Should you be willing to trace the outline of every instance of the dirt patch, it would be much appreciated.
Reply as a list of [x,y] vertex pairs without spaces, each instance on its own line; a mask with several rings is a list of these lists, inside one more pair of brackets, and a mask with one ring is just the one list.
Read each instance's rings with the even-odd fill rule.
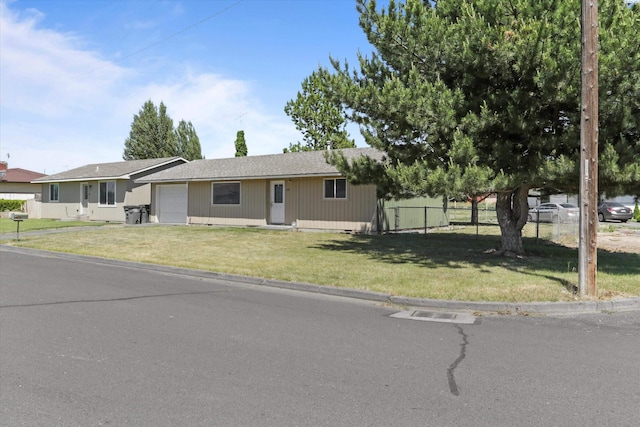
[[615,252],[640,253],[640,230],[622,229],[624,230],[618,230],[611,232],[599,232],[597,238],[597,245],[599,249]]

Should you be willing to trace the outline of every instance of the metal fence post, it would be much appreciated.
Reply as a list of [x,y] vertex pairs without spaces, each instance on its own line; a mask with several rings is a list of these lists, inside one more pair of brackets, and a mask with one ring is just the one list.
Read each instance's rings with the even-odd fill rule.
[[426,237],[428,224],[427,221],[427,208],[425,205],[424,210],[424,231]]
[[400,207],[396,205],[395,209],[394,228],[397,233],[399,226]]

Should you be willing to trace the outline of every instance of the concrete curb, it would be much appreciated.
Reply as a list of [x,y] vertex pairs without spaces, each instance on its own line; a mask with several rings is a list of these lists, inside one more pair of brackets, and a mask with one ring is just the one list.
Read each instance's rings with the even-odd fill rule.
[[626,298],[599,301],[551,302],[542,302],[522,303],[455,301],[431,299],[412,298],[349,288],[341,288],[307,283],[283,281],[230,274],[136,262],[26,248],[20,248],[7,245],[0,245],[0,251],[4,251],[96,263],[127,268],[147,270],[172,274],[253,285],[263,286],[365,300],[402,306],[425,308],[436,310],[443,310],[488,313],[494,313],[506,315],[547,314],[573,314],[607,312],[632,311],[640,310],[640,297]]

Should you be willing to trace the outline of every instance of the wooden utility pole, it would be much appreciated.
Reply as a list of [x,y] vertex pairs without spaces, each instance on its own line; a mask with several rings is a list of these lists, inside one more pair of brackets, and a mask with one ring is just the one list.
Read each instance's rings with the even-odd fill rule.
[[597,272],[597,233],[598,221],[597,217],[598,167],[598,9],[597,0],[582,0],[582,60],[581,119],[580,178],[580,202],[581,206],[580,219],[579,254],[579,287],[581,296],[597,296],[596,278]]

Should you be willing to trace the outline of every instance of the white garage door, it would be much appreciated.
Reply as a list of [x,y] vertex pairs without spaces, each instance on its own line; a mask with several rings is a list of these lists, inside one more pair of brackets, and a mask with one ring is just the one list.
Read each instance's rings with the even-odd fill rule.
[[187,220],[187,207],[188,203],[187,188],[186,184],[158,185],[157,190],[158,222],[163,223],[173,223],[186,224]]

